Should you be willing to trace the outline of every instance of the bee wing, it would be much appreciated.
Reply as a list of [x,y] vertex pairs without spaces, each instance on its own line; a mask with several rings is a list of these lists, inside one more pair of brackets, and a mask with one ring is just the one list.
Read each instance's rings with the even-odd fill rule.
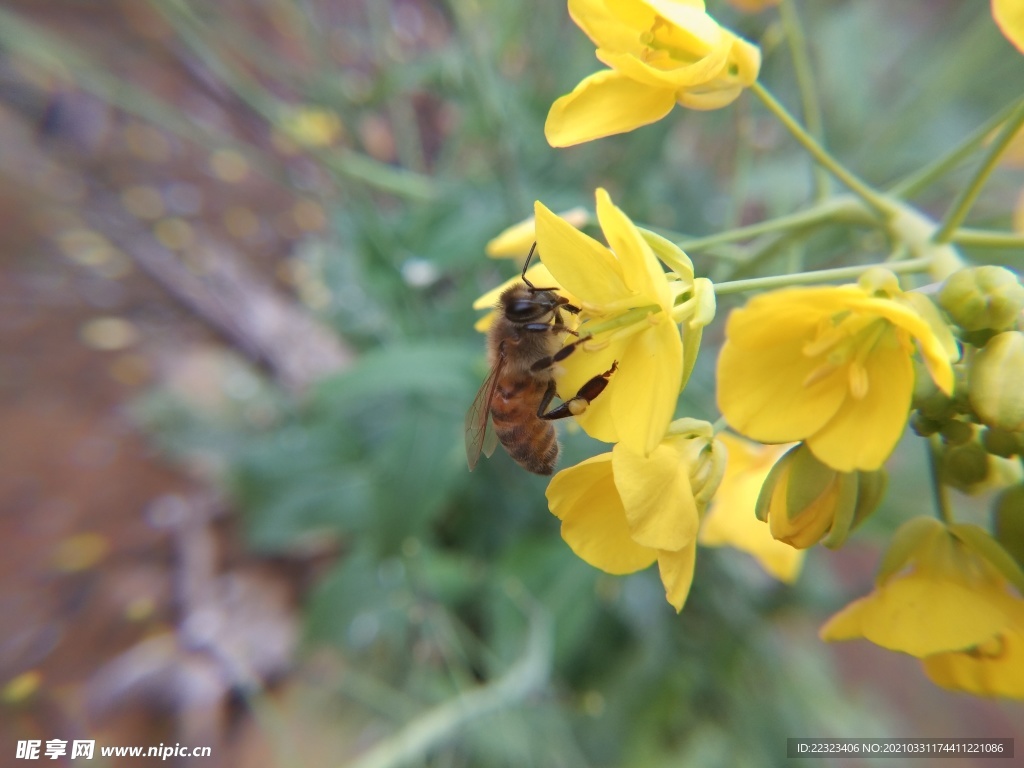
[[468,464],[471,472],[477,466],[481,452],[488,457],[492,455],[496,447],[498,440],[490,418],[490,406],[505,358],[500,356],[482,385],[466,415],[465,424],[465,440]]

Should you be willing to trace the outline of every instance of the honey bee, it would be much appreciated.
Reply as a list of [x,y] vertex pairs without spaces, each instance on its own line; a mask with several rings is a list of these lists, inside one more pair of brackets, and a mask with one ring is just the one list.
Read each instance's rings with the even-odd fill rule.
[[543,475],[552,474],[559,455],[559,445],[552,421],[581,413],[604,390],[617,367],[617,361],[606,371],[588,380],[573,397],[548,411],[556,392],[552,367],[573,352],[581,339],[562,346],[563,337],[574,332],[563,323],[562,312],[575,314],[581,311],[552,288],[538,288],[527,279],[526,272],[536,248],[535,243],[525,262],[520,282],[502,292],[496,308],[496,317],[488,332],[488,359],[491,369],[466,416],[465,433],[469,470],[474,469],[482,452],[489,458],[499,440],[514,460],[530,472]]

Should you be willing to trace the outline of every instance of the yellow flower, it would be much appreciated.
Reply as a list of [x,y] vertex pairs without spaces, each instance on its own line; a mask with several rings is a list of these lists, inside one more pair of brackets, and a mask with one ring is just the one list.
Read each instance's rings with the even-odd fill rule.
[[[564,360],[554,375],[559,393],[575,392],[592,376],[618,362],[618,370],[610,379],[607,389],[576,419],[589,435],[605,442],[622,442],[635,454],[647,455],[658,446],[672,418],[684,377],[683,337],[675,323],[689,317],[688,331],[699,342],[699,325],[711,319],[701,312],[700,296],[714,295],[707,281],[693,280],[692,266],[688,275],[666,274],[646,237],[612,201],[604,189],[596,190],[596,215],[610,248],[589,237],[536,202],[537,250],[552,277],[581,310],[580,338],[594,335]],[[677,297],[692,293],[690,300],[676,306]],[[676,248],[678,257],[689,265],[685,255]]]
[[942,391],[951,394],[954,380],[950,360],[957,353],[954,341],[925,297],[900,292],[894,274],[876,269],[857,285],[791,288],[762,294],[729,316],[725,342],[718,363],[718,406],[732,428],[745,436],[766,443],[804,441],[819,460],[839,471],[878,469],[893,450],[907,422],[914,384],[912,341],[916,341],[931,376]]
[[1019,0],[992,0],[991,9],[994,20],[1006,38],[1020,51],[1024,54],[1024,4]]
[[544,131],[551,146],[564,147],[631,130],[663,119],[675,105],[704,110],[722,108],[737,98],[743,88],[756,81],[760,65],[760,49],[718,25],[704,10],[703,0],[569,0],[569,15],[597,46],[596,57],[609,68],[586,77],[571,93],[558,99],[550,110]]
[[[536,222],[535,217],[530,217],[504,230],[487,244],[485,251],[490,258],[513,258],[524,259],[536,240]],[[557,215],[577,228],[583,227],[591,220],[591,213],[582,207],[577,207]]]
[[611,574],[627,574],[642,570],[657,561],[668,602],[679,611],[684,604],[692,582],[700,512],[720,480],[724,455],[711,438],[711,426],[702,422],[686,433],[667,436],[646,458],[620,443],[609,453],[601,454],[555,474],[546,491],[551,512],[562,521],[561,536],[577,555],[589,564]]
[[699,542],[706,546],[731,546],[746,552],[755,557],[766,571],[779,580],[789,583],[794,582],[800,571],[804,557],[804,552],[773,538],[768,526],[755,516],[756,503],[763,484],[775,462],[789,449],[789,445],[763,446],[723,432],[717,438],[728,450],[728,461],[723,478],[700,529]]
[[298,144],[309,147],[324,147],[333,145],[342,135],[344,128],[338,115],[330,110],[308,106],[293,108],[284,115],[278,126],[283,133]]
[[800,549],[806,549],[821,541],[828,547],[837,548],[843,544],[849,532],[874,511],[883,496],[886,482],[884,471],[846,473],[835,470],[820,462],[805,445],[801,444],[788,451],[770,470],[757,501],[756,509],[758,518],[768,522],[772,538]]
[[927,675],[935,684],[948,689],[962,691],[977,695],[988,695],[1024,699],[1024,601],[1017,600],[1017,610],[1013,612],[1012,625],[985,642],[963,651],[941,653],[924,658],[921,663]]
[[[977,526],[957,524],[947,525],[933,519],[921,517],[908,521],[897,531],[884,557],[873,593],[848,605],[825,624],[819,633],[828,642],[862,637],[885,648],[923,658],[940,654],[968,652],[981,647],[981,653],[989,652],[994,642],[1018,633],[1024,609],[1024,601],[1011,590],[1011,579],[1019,591],[1024,579],[1019,567],[1001,547]],[[948,659],[934,662],[935,669],[949,671]]]

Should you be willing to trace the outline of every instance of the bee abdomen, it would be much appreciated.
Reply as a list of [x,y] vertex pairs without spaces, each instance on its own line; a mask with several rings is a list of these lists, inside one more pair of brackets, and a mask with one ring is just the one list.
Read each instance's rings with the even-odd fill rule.
[[539,420],[534,420],[526,424],[517,424],[503,425],[495,418],[495,428],[497,436],[511,457],[527,470],[537,474],[546,475],[552,474],[559,455],[559,445],[554,427],[549,423]]

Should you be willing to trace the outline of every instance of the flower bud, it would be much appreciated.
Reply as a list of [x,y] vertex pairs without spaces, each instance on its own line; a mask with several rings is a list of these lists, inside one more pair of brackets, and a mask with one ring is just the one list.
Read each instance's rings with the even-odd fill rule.
[[937,433],[942,427],[942,423],[929,418],[920,411],[916,411],[911,414],[909,422],[911,428],[917,436],[928,437]]
[[713,497],[723,478],[727,461],[727,451],[724,445],[720,441],[712,439],[703,440],[699,438],[692,441],[693,448],[686,452],[693,457],[689,467],[689,480],[698,509],[702,512]]
[[942,470],[942,481],[947,484],[965,493],[972,493],[974,487],[979,486],[985,482],[989,475],[989,454],[978,444],[972,442],[963,445],[951,446],[944,452]]
[[1009,331],[996,335],[977,354],[971,364],[969,379],[969,400],[976,414],[986,425],[1014,432],[1024,431],[1024,333],[1017,331]]
[[996,428],[986,428],[981,433],[981,442],[986,451],[992,455],[1004,458],[1009,458],[1021,452],[1022,446],[1021,437],[1012,432]]
[[982,266],[959,270],[946,280],[938,294],[939,304],[964,331],[978,331],[988,329],[999,331],[1010,329],[1024,306],[1024,289],[1013,272],[1005,268],[996,266]]
[[835,470],[820,462],[806,446],[802,444],[791,450],[776,463],[763,485],[756,506],[757,517],[768,522],[773,537],[801,550],[814,545],[828,534],[831,541],[833,528],[837,537],[844,537],[855,517],[857,502],[858,472],[846,473]]
[[948,445],[954,446],[964,444],[972,440],[974,436],[974,427],[969,423],[955,419],[952,419],[941,426],[940,433],[943,441]]

